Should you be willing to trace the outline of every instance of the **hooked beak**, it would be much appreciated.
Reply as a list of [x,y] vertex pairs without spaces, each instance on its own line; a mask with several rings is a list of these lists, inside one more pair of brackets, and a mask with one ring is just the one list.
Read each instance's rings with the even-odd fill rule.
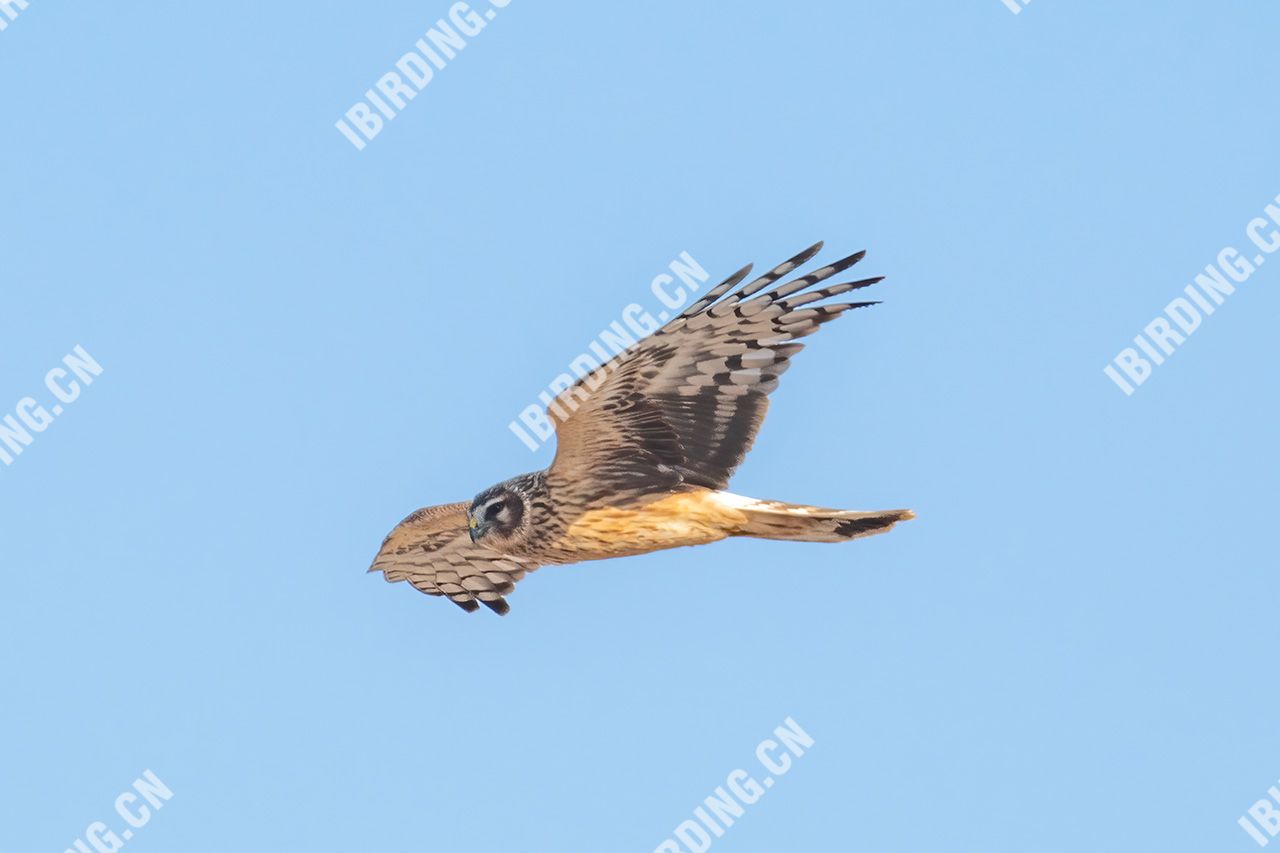
[[479,521],[475,516],[468,512],[468,532],[471,540],[474,544],[481,532],[481,525]]

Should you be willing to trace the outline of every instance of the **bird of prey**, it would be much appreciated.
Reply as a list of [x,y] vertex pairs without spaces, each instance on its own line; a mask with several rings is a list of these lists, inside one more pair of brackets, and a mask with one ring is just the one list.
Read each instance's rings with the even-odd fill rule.
[[735,272],[676,318],[563,391],[547,408],[559,442],[553,462],[546,470],[518,476],[484,490],[471,501],[428,507],[408,515],[385,539],[369,571],[381,571],[389,582],[407,581],[424,594],[446,597],[470,613],[482,605],[502,615],[510,610],[505,598],[523,576],[542,566],[641,554],[674,547],[711,543],[732,536],[811,542],[841,542],[888,531],[898,522],[915,518],[911,510],[849,511],[746,498],[725,491],[730,478],[751,447],[779,378],[803,344],[796,342],[847,311],[879,303],[823,301],[883,280],[871,278],[809,289],[859,262],[863,251],[776,286],[777,282],[816,256],[820,242],[742,286],[752,265]]

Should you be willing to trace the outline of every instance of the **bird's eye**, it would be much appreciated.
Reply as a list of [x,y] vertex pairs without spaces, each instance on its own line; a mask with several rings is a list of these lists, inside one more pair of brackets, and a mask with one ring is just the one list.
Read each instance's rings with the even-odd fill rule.
[[495,519],[504,508],[504,504],[502,501],[498,501],[486,507],[485,514],[486,519],[490,520]]

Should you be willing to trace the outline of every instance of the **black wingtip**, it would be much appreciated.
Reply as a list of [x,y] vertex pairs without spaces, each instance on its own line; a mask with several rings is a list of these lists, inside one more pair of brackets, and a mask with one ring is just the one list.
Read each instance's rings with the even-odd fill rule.
[[493,601],[481,600],[481,604],[500,616],[504,616],[508,614],[510,610],[510,606],[505,599],[500,598]]
[[458,600],[450,597],[450,600],[465,611],[469,613],[475,612],[479,609],[479,605],[476,600],[472,599]]
[[858,263],[865,258],[868,251],[864,249],[850,255],[837,261],[833,265],[837,271],[841,271]]

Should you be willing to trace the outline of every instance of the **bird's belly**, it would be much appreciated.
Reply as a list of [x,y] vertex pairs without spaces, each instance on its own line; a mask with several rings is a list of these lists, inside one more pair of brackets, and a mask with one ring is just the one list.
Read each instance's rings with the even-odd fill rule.
[[563,535],[552,547],[568,562],[632,555],[669,548],[710,543],[730,536],[746,522],[746,516],[741,510],[717,500],[718,493],[706,489],[667,496],[640,507],[592,509],[574,520]]

